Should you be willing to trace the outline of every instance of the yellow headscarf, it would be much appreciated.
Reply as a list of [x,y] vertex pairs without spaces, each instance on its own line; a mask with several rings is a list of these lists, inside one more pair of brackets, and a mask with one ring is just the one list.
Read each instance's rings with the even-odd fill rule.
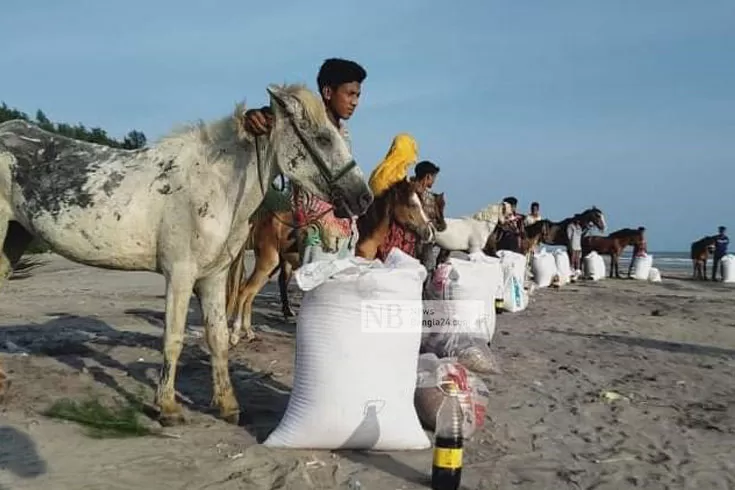
[[394,138],[391,146],[385,158],[374,170],[369,179],[369,185],[375,197],[378,197],[394,184],[399,181],[408,178],[408,170],[416,161],[418,157],[418,146],[413,137],[405,133],[401,133]]

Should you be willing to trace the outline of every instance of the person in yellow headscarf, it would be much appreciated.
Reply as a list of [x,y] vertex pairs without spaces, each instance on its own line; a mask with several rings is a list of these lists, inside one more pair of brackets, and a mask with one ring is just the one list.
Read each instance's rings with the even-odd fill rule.
[[374,170],[369,179],[369,185],[374,196],[378,197],[381,195],[394,184],[400,181],[408,178],[408,170],[416,161],[418,157],[418,145],[413,137],[405,133],[401,133],[394,138],[391,146],[385,158]]

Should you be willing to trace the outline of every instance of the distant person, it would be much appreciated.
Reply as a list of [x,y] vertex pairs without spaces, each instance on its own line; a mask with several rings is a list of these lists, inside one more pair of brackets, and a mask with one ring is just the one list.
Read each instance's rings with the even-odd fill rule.
[[525,226],[531,225],[541,220],[542,218],[540,211],[540,206],[538,202],[532,202],[530,206],[530,212],[525,218],[524,222]]
[[[425,209],[430,205],[430,199],[429,195],[441,169],[431,161],[424,160],[416,164],[414,171],[414,175],[410,180],[416,183],[417,187],[416,191]],[[422,243],[418,252],[418,257],[429,273],[435,269],[437,260],[438,248],[432,243]]]
[[575,217],[567,227],[568,248],[570,255],[570,260],[573,271],[576,273],[581,270],[581,259],[582,251],[581,242],[583,231],[581,224],[578,218]]
[[636,260],[638,258],[644,257],[647,253],[647,243],[645,237],[645,227],[640,226],[638,230],[641,234],[641,240],[634,245],[633,253],[631,259],[629,266],[628,273],[629,279],[632,275],[632,270]]
[[712,276],[712,281],[717,281],[718,268],[720,273],[721,278],[724,279],[724,273],[723,275],[721,260],[727,254],[729,242],[729,238],[726,234],[726,227],[720,226],[718,229],[718,234],[715,240],[715,248],[713,257]]

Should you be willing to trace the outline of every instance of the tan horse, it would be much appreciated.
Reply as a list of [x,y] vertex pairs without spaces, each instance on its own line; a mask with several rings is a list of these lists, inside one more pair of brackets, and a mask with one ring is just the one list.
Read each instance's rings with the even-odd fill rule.
[[[255,254],[255,268],[244,284],[244,252],[249,248],[245,246],[231,266],[227,292],[227,310],[229,317],[234,319],[230,335],[230,345],[237,345],[243,331],[246,341],[256,339],[252,326],[252,307],[254,299],[281,264],[279,282],[282,292],[282,299],[293,270],[300,266],[300,253],[296,244],[302,242],[302,229],[294,227],[291,212],[266,212],[251,225],[252,249]],[[356,255],[370,259],[374,258],[379,244],[384,241],[391,224],[395,223],[415,233],[421,240],[429,240],[433,234],[431,223],[422,208],[413,183],[401,180],[373,202],[365,213],[357,219],[357,224],[360,236],[356,248]]]

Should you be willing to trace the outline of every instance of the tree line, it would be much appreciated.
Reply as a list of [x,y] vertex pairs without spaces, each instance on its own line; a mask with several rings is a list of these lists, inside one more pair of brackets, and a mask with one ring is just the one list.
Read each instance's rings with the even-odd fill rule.
[[147,139],[143,132],[135,130],[130,130],[122,140],[118,140],[108,135],[106,131],[99,127],[89,128],[80,123],[73,125],[66,123],[57,123],[50,121],[41,109],[36,112],[35,119],[31,119],[27,114],[15,108],[11,108],[4,101],[0,106],[0,123],[10,120],[16,119],[20,119],[34,123],[44,130],[75,139],[123,149],[136,149],[144,147],[147,143]]

